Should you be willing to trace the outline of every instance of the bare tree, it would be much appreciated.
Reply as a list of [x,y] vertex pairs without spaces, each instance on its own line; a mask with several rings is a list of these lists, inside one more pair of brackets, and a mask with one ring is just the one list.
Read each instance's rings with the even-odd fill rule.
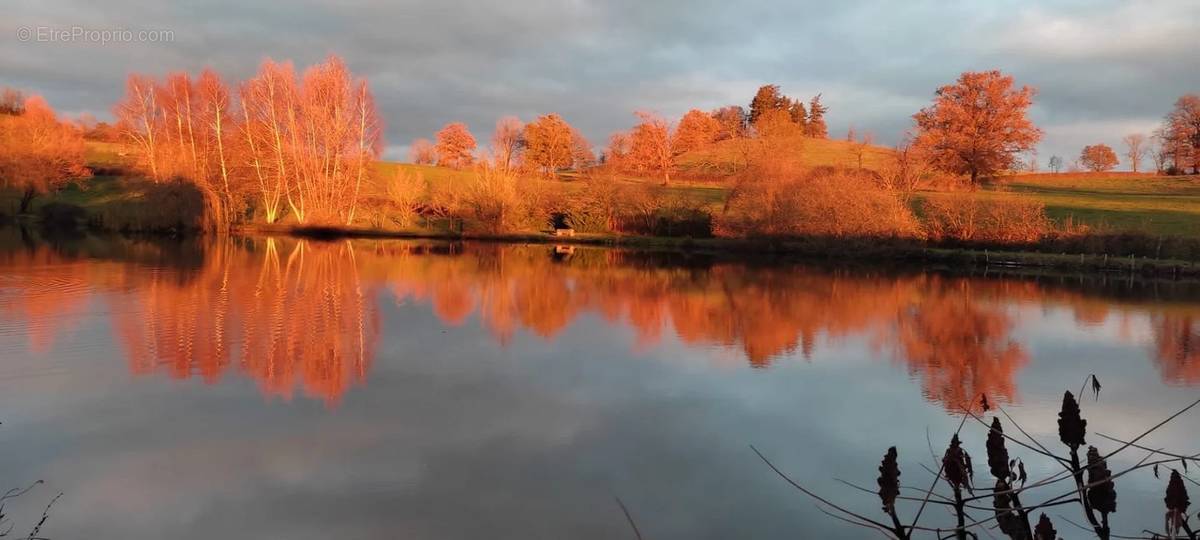
[[508,170],[517,164],[518,155],[524,145],[523,131],[525,126],[516,116],[505,116],[498,121],[492,136],[492,150],[496,164],[504,169]]
[[419,138],[414,140],[410,146],[409,154],[409,158],[412,163],[420,165],[433,165],[436,161],[436,150],[432,142],[424,138]]
[[1163,127],[1154,131],[1151,137],[1151,147],[1149,153],[1155,167],[1156,174],[1164,174],[1167,162],[1170,157],[1168,137]]
[[864,169],[864,157],[867,150],[873,143],[873,134],[869,132],[865,132],[859,140],[853,144],[852,151],[856,157],[858,169]]
[[1132,172],[1136,173],[1142,160],[1148,152],[1145,135],[1140,133],[1133,133],[1124,137],[1122,140],[1126,147],[1125,157],[1129,160],[1130,167]]
[[1052,155],[1049,159],[1048,166],[1052,173],[1058,174],[1063,168],[1064,163],[1062,157],[1057,155]]

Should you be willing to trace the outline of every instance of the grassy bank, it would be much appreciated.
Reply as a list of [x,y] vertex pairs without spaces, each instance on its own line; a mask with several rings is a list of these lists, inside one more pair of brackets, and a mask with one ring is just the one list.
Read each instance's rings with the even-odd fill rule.
[[[653,236],[657,234],[678,234],[687,229],[623,231],[627,234],[582,234],[572,237],[556,237],[537,232],[503,234],[461,233],[462,226],[453,226],[445,219],[422,218],[420,230],[396,230],[361,217],[352,227],[324,232],[329,235],[469,239],[495,241],[606,245],[642,249],[804,258],[903,260],[991,266],[1004,265],[1077,268],[1088,271],[1150,273],[1158,275],[1191,274],[1200,258],[1200,177],[1166,177],[1117,173],[1011,175],[965,196],[981,199],[1012,197],[1029,198],[1045,204],[1048,216],[1057,222],[1087,225],[1087,235],[1054,236],[1030,244],[954,244],[872,238],[852,239],[769,239],[700,238],[708,233],[690,233],[697,238]],[[34,211],[20,219],[30,222],[62,216],[101,230],[177,232],[189,226],[185,217],[204,211],[198,193],[184,185],[151,182],[123,171],[132,170],[129,154],[120,144],[88,143],[88,164],[100,175],[35,200]],[[689,179],[661,187],[657,179],[607,175],[601,180],[641,186],[666,197],[691,200],[713,216],[722,213],[731,188],[729,178]],[[468,185],[475,180],[471,171],[381,161],[376,177],[363,194],[375,198],[386,192],[384,186],[400,172],[418,173],[431,185],[453,188]],[[848,165],[856,158],[845,141],[807,140],[799,151],[811,166]],[[691,164],[734,159],[734,147],[717,145],[706,155],[685,155]],[[566,174],[554,179],[532,181],[556,183],[568,195],[588,187],[577,175]],[[242,232],[294,233],[294,222],[273,226],[243,225]],[[864,167],[880,167],[886,161],[888,149],[872,147],[864,156]],[[13,214],[20,193],[0,190],[0,213]],[[929,190],[917,192],[912,205],[941,197],[964,197],[964,192],[952,193]]]

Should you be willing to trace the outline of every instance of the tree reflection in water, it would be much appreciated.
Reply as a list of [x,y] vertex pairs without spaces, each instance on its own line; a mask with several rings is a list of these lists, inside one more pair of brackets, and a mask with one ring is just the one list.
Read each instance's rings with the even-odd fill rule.
[[1117,302],[1063,288],[1024,281],[817,269],[787,265],[770,266],[667,260],[633,252],[580,248],[568,257],[553,257],[551,247],[380,241],[319,242],[286,238],[243,238],[191,243],[184,248],[127,241],[86,246],[83,253],[31,244],[0,251],[0,320],[26,332],[31,351],[49,351],[58,335],[69,331],[92,293],[110,302],[112,323],[132,371],[216,381],[233,371],[254,378],[265,395],[291,398],[296,390],[335,405],[352,385],[366,381],[380,336],[379,302],[388,295],[396,302],[426,305],[444,326],[478,323],[503,347],[520,331],[550,342],[586,313],[634,329],[638,348],[652,346],[667,333],[689,346],[717,346],[735,350],[750,366],[766,368],[792,354],[810,359],[824,343],[844,338],[866,339],[892,354],[920,382],[926,398],[954,410],[982,393],[998,403],[1018,400],[1016,376],[1031,360],[1015,336],[1021,304],[1070,308],[1077,326],[1097,325],[1116,315],[1127,326],[1131,317],[1144,316],[1154,343],[1153,357],[1166,383],[1200,383],[1200,310],[1189,306]]

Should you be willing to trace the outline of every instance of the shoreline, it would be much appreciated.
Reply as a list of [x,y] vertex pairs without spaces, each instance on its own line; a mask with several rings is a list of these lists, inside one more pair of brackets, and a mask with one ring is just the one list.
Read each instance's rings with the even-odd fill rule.
[[386,230],[350,227],[300,227],[292,225],[248,225],[234,228],[233,233],[251,235],[276,234],[319,239],[411,239],[584,246],[616,248],[780,262],[795,261],[895,262],[993,269],[1054,270],[1163,279],[1200,279],[1200,262],[1142,257],[1112,257],[1103,254],[1051,253],[1013,249],[998,250],[951,246],[934,246],[910,241],[847,239],[767,239],[657,237],[609,234],[577,233],[569,237],[533,232],[511,233],[455,233],[447,231],[412,230]]

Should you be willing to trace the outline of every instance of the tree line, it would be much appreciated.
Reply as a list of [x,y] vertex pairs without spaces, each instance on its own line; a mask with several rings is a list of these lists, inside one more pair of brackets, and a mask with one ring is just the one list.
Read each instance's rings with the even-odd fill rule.
[[[509,115],[496,122],[486,152],[464,123],[450,122],[429,139],[416,139],[409,148],[414,163],[472,170],[470,182],[436,189],[417,175],[379,176],[376,165],[383,145],[381,123],[367,81],[352,74],[341,59],[333,56],[300,72],[289,62],[264,61],[251,79],[231,84],[209,68],[194,75],[178,72],[158,78],[134,73],[128,77],[124,98],[114,107],[115,125],[62,121],[42,99],[7,90],[0,95],[0,181],[23,190],[22,213],[35,195],[86,176],[82,139],[86,136],[112,136],[127,144],[137,171],[154,183],[187,186],[201,195],[209,228],[222,229],[247,221],[353,225],[369,213],[374,224],[385,211],[460,219],[485,217],[496,228],[539,225],[547,215],[569,213],[566,191],[543,185],[565,170],[585,179],[589,198],[581,205],[600,212],[596,222],[616,223],[616,199],[641,199],[694,214],[701,211],[658,194],[634,197],[617,181],[625,175],[657,178],[668,185],[687,161],[720,168],[733,189],[722,213],[737,209],[746,215],[713,217],[714,229],[755,234],[769,230],[797,232],[787,223],[765,226],[763,216],[795,222],[794,204],[804,204],[818,220],[825,209],[803,194],[831,197],[830,208],[855,207],[843,200],[849,191],[863,192],[861,212],[895,216],[893,233],[912,229],[907,202],[917,186],[935,179],[962,179],[974,187],[987,179],[1036,165],[1035,147],[1044,134],[1027,116],[1037,91],[998,71],[965,72],[955,81],[937,89],[930,105],[913,114],[913,126],[882,165],[865,168],[864,156],[873,143],[870,134],[848,133],[849,153],[857,157],[857,170],[814,174],[801,158],[807,140],[828,138],[827,109],[819,94],[806,100],[789,97],[773,83],[760,87],[747,106],[730,105],[707,112],[692,108],[675,121],[642,110],[632,128],[613,134],[598,156],[580,132],[557,113],[544,114],[527,123]],[[1133,168],[1148,154],[1162,173],[1200,172],[1200,95],[1181,96],[1153,137],[1133,133],[1124,140]],[[1072,166],[1108,171],[1119,161],[1111,147],[1100,144],[1087,146]],[[1064,166],[1061,156],[1050,157],[1050,169],[1056,172]],[[813,185],[833,181],[831,190]],[[647,215],[636,219],[643,223],[657,219]],[[869,226],[849,229],[878,233]]]
[[606,148],[598,157],[594,155],[587,140],[560,115],[553,113],[541,116],[525,125],[517,117],[507,116],[498,121],[492,134],[490,150],[477,159],[478,141],[463,122],[449,122],[436,133],[433,141],[420,137],[410,144],[409,160],[416,164],[468,168],[482,160],[493,161],[504,169],[548,175],[564,170],[600,167],[661,178],[668,185],[679,164],[679,158],[689,152],[703,149],[723,140],[748,138],[758,136],[799,135],[826,139],[828,132],[824,118],[828,109],[816,95],[807,103],[784,96],[777,85],[764,85],[757,91],[748,111],[740,105],[725,106],[709,112],[691,109],[674,123],[654,113],[643,111],[634,112],[639,121],[630,130],[611,134]]
[[120,134],[135,146],[138,163],[154,182],[174,180],[189,182],[202,192],[215,227],[223,228],[253,212],[270,224],[289,212],[298,223],[353,223],[362,191],[382,150],[381,124],[366,80],[354,76],[339,57],[333,56],[298,75],[290,62],[263,61],[256,75],[232,89],[213,70],[203,70],[195,80],[186,73],[172,73],[160,80],[137,74],[129,75],[125,97],[114,109]]
[[[1147,157],[1151,160],[1155,174],[1168,175],[1200,174],[1200,94],[1187,94],[1177,99],[1171,111],[1166,114],[1161,124],[1148,136],[1144,133],[1130,133],[1122,138],[1123,155],[1132,172],[1137,173]],[[1086,170],[1094,172],[1110,171],[1120,163],[1115,149],[1106,144],[1085,145],[1078,157],[1068,165],[1060,155],[1051,156],[1048,163],[1051,172],[1057,173],[1062,171],[1075,172]]]

